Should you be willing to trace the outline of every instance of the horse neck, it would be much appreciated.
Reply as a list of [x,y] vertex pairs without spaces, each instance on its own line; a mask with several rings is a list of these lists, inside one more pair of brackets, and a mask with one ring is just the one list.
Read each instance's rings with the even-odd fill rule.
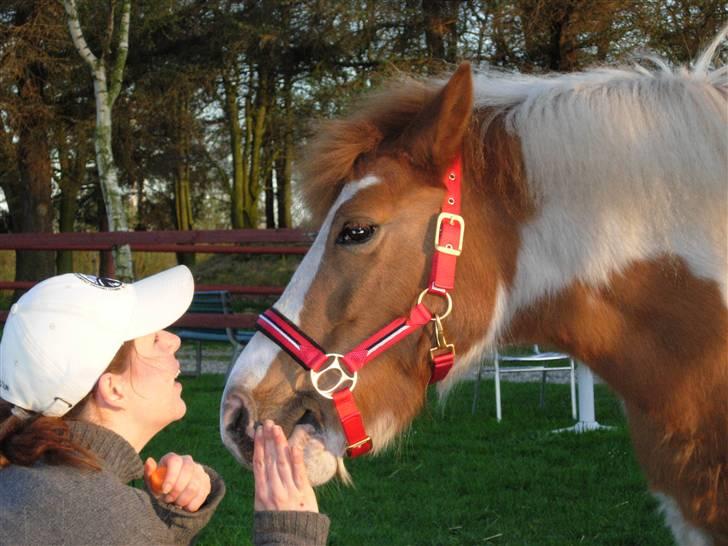
[[[616,198],[607,203],[587,203],[588,214],[573,210],[565,199],[533,199],[526,180],[519,142],[496,122],[489,127],[481,154],[470,155],[471,172],[465,176],[472,184],[465,194],[467,230],[465,253],[472,253],[472,261],[463,268],[470,316],[488,325],[484,342],[481,334],[473,334],[482,348],[497,341],[550,344],[587,363],[634,407],[651,408],[673,404],[667,397],[655,396],[656,388],[665,393],[683,392],[677,411],[693,414],[691,399],[700,399],[704,380],[728,389],[728,367],[720,366],[728,352],[728,314],[719,282],[696,273],[694,264],[658,244],[661,235],[646,217],[650,214]],[[590,215],[599,209],[604,214],[614,214],[615,232],[597,232]],[[700,372],[686,376],[684,366],[691,366]],[[472,301],[484,301],[486,310],[476,308]]]

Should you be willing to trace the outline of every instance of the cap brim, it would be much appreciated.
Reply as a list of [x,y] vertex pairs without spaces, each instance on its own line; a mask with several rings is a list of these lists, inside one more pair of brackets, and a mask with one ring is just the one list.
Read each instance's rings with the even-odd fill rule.
[[124,337],[125,341],[148,335],[168,327],[183,315],[188,308],[192,300],[194,292],[194,280],[190,271],[186,266],[180,265],[148,277],[132,284],[135,294],[136,302]]

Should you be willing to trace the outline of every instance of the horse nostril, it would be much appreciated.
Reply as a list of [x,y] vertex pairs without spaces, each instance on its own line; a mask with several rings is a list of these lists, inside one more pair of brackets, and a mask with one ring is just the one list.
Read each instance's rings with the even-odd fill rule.
[[235,450],[243,460],[239,462],[248,462],[252,459],[253,447],[253,442],[252,435],[254,430],[252,421],[251,410],[249,405],[244,398],[236,396],[228,399],[222,406],[226,406],[223,412],[223,441],[235,456]]

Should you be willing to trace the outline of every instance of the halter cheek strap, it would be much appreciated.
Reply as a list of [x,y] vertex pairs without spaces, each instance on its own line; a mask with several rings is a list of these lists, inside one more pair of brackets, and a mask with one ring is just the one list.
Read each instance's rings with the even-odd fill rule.
[[[369,362],[431,321],[435,322],[436,345],[431,350],[432,373],[430,383],[442,380],[453,366],[455,355],[454,345],[447,343],[441,320],[448,316],[452,308],[452,300],[449,292],[454,286],[456,260],[462,251],[463,235],[465,223],[460,214],[461,161],[459,156],[446,171],[443,181],[446,193],[438,218],[435,235],[435,249],[428,287],[421,293],[416,304],[411,309],[408,316],[397,318],[345,354],[328,353],[278,310],[272,307],[260,315],[256,324],[257,329],[286,351],[297,363],[309,371],[313,387],[321,396],[332,400],[347,442],[346,454],[351,457],[361,456],[372,449],[372,441],[366,432],[352,393],[357,383],[359,371]],[[446,298],[448,308],[441,316],[432,312],[421,301],[427,293]]]

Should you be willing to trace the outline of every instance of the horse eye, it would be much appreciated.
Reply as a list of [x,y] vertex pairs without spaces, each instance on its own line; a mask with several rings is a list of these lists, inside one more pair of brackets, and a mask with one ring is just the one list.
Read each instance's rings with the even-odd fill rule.
[[367,242],[374,234],[378,226],[374,225],[348,224],[343,227],[336,240],[337,244],[347,245],[360,244]]

